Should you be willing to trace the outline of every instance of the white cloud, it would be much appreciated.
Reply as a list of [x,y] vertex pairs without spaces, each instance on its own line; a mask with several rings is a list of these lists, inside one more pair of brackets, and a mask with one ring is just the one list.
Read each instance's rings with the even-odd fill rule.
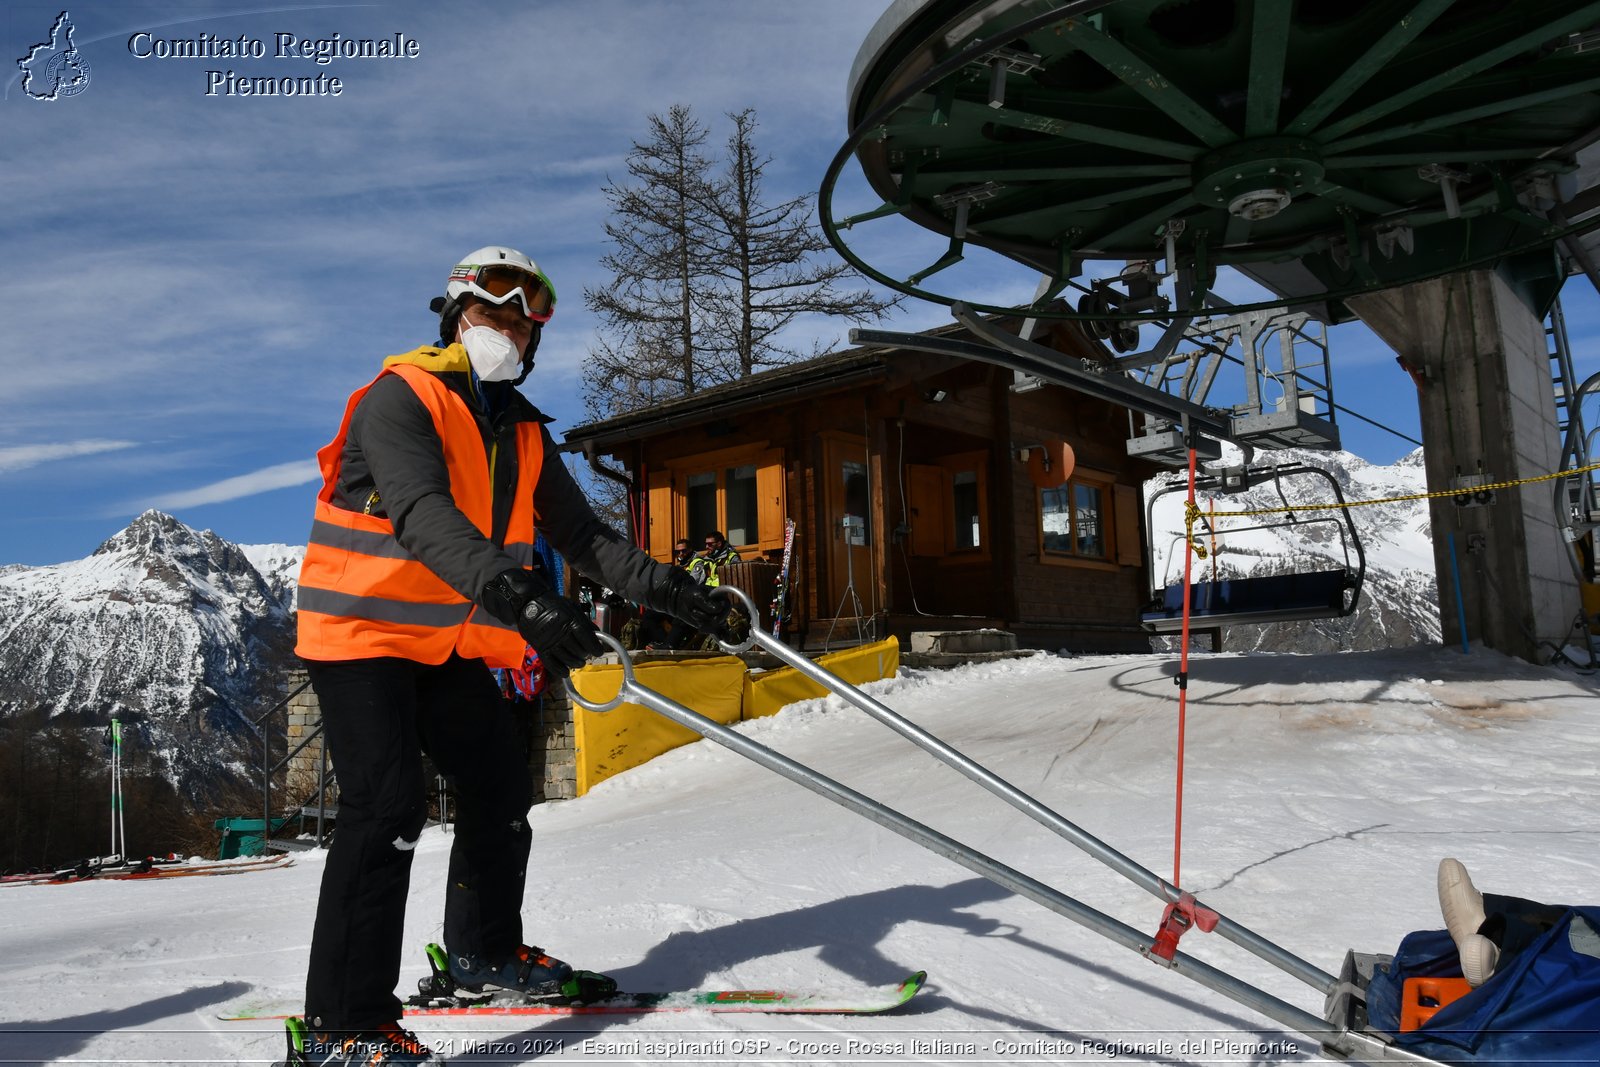
[[89,439],[74,442],[13,446],[0,448],[0,473],[19,471],[56,460],[107,452],[134,447],[137,442],[116,440]]
[[151,507],[167,511],[233,500],[279,489],[302,485],[319,480],[321,475],[315,460],[297,460],[229,478],[193,489],[167,494],[123,510],[134,510]]

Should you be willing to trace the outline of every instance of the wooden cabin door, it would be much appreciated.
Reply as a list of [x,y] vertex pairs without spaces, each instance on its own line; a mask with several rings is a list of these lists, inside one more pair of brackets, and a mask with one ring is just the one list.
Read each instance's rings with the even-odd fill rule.
[[830,433],[823,438],[822,505],[827,566],[826,595],[819,607],[824,618],[852,618],[870,615],[875,609],[872,593],[877,579],[872,571],[872,540],[874,536],[867,450],[865,437]]

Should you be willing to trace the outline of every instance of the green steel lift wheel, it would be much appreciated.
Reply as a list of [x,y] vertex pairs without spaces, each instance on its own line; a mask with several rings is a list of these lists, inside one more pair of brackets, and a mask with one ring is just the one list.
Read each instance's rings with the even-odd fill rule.
[[[1236,267],[1284,299],[1317,306],[1333,322],[1351,317],[1341,298],[1467,269],[1498,267],[1541,306],[1554,296],[1564,273],[1552,248],[1600,226],[1600,161],[1589,165],[1585,151],[1600,134],[1600,3],[1560,0],[897,0],[874,27],[856,59],[848,90],[850,134],[824,177],[819,203],[824,231],[839,252],[863,273],[901,292],[947,304],[961,298],[924,289],[923,282],[963,259],[969,246],[986,248],[1048,276],[1035,308],[1063,290],[1092,261],[1158,261],[1188,271],[1195,284],[1178,299],[1197,309],[1219,265]],[[951,240],[943,256],[903,278],[869,264],[849,243],[866,229],[910,222]],[[836,183],[853,157],[878,203],[847,218],[834,215]],[[1157,317],[1153,311],[1096,306],[1043,314],[1101,319]],[[1008,310],[967,300],[980,311]]]

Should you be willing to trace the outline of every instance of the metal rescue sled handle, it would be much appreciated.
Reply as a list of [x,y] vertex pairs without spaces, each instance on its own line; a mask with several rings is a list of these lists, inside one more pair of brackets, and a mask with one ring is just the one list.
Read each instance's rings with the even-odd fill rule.
[[619,654],[623,678],[617,696],[607,702],[591,702],[572,690],[571,700],[592,712],[606,712],[626,702],[641,705],[1017,894],[1035,902],[1322,1043],[1331,1054],[1359,1059],[1433,1063],[1388,1045],[1374,1035],[1357,1033],[1270,995],[1176,949],[1176,939],[1192,919],[1331,997],[1345,989],[1341,981],[1257,934],[1200,905],[1193,897],[1125,856],[856,687],[819,666],[762,630],[755,603],[741,590],[724,584],[716,590],[741,602],[750,620],[750,638],[740,645],[721,645],[732,654],[757,645],[982,786],[1135,883],[1168,902],[1167,920],[1178,910],[1178,922],[1164,921],[1161,933],[1154,937],[1113,918],[674,701],[637,681],[629,654],[616,639],[601,631],[598,636]]

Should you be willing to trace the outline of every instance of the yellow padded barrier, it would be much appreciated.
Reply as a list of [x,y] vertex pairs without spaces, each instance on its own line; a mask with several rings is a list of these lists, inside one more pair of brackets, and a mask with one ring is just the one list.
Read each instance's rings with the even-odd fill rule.
[[[822,687],[792,668],[745,676],[743,718],[748,719],[772,715],[788,704],[828,695]],[[856,686],[895,676],[898,670],[899,647],[897,639],[892,636],[883,641],[824,655],[817,660],[818,664],[844,680]]]
[[[636,704],[626,703],[608,712],[594,713],[573,705],[577,771],[576,794],[581,796],[599,782],[698,738],[698,734]],[[634,671],[639,683],[722,724],[736,723],[741,716],[745,669],[739,658],[730,656],[674,662],[664,661],[636,665]],[[569,684],[585,699],[599,703],[616,697],[623,677],[620,665],[589,665],[570,673]]]

